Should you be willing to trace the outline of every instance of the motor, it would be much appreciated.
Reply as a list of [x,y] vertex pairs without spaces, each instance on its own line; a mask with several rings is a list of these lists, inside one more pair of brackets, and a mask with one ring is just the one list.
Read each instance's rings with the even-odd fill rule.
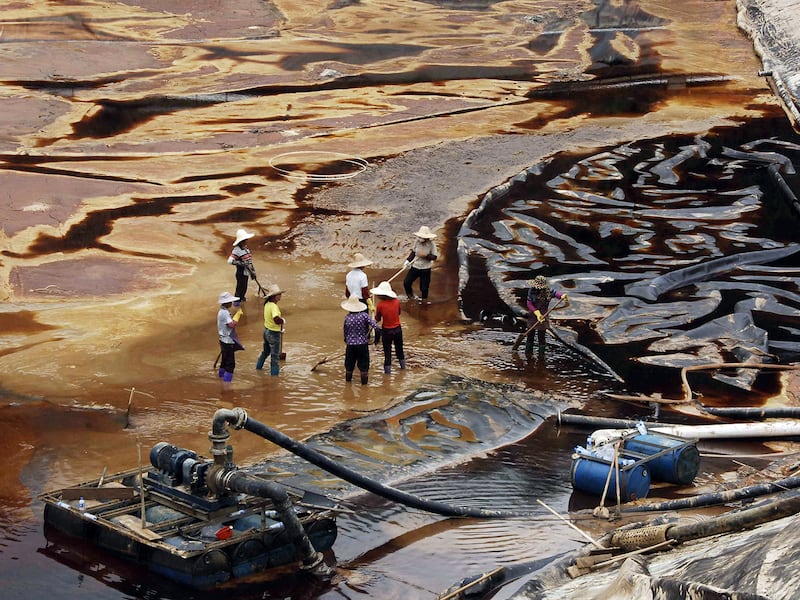
[[205,488],[206,472],[213,463],[209,460],[200,459],[195,452],[172,445],[165,442],[160,442],[151,449],[150,456],[151,463],[158,471],[161,482],[170,486],[186,485],[195,493],[202,492]]

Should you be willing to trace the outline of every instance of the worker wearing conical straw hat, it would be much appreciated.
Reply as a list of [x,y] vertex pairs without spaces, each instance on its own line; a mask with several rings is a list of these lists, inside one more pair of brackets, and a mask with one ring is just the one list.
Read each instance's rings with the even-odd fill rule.
[[401,306],[396,294],[388,281],[383,281],[376,287],[369,291],[378,298],[375,310],[375,320],[381,324],[381,334],[374,339],[376,345],[382,340],[384,355],[384,374],[391,374],[392,350],[393,345],[401,369],[405,369],[405,356],[404,352],[402,328],[400,320]]
[[415,242],[403,266],[410,269],[403,282],[404,289],[409,300],[414,298],[413,287],[414,282],[419,278],[420,297],[419,301],[423,304],[428,304],[432,264],[437,258],[435,246],[433,242],[436,236],[427,226],[422,226],[414,234]]
[[279,363],[282,347],[282,338],[285,322],[277,303],[282,299],[283,291],[277,284],[272,284],[267,287],[267,295],[264,307],[263,349],[256,362],[256,370],[262,370],[267,357],[270,357],[270,375],[275,376],[279,375]]
[[371,260],[367,259],[362,253],[355,253],[353,260],[348,264],[349,270],[346,276],[345,297],[348,298],[352,296],[361,301],[366,301],[369,296],[369,285],[367,276],[362,268],[373,264]]
[[369,336],[370,330],[381,331],[378,325],[367,312],[367,305],[351,295],[348,299],[341,303],[341,307],[347,312],[343,325],[344,340],[346,345],[345,356],[345,366],[346,382],[352,381],[353,373],[357,365],[360,372],[361,385],[366,385],[368,381],[368,375],[370,363],[369,346]]
[[228,258],[228,263],[236,266],[236,290],[234,295],[238,297],[235,305],[246,300],[246,295],[249,279],[256,280],[256,273],[253,265],[251,252],[247,245],[246,241],[256,234],[247,232],[245,229],[241,228],[237,230],[232,250]]
[[223,292],[219,296],[218,302],[220,306],[217,316],[217,328],[219,339],[221,360],[218,375],[222,380],[224,384],[231,384],[235,367],[235,353],[237,349],[241,349],[235,329],[242,315],[241,309],[236,310],[235,314],[231,315],[231,307],[239,298],[227,292]]
[[355,297],[367,304],[370,316],[374,316],[374,303],[369,293],[369,285],[368,278],[362,268],[374,264],[361,253],[356,253],[352,262],[347,265],[350,269],[346,276],[345,298]]
[[538,348],[539,354],[543,354],[545,350],[545,334],[550,325],[548,310],[551,299],[555,298],[563,300],[568,307],[569,303],[568,295],[550,287],[546,278],[542,275],[536,275],[527,293],[526,304],[529,312],[528,317],[528,326],[530,330],[526,338],[525,347],[525,353],[529,358],[533,352],[534,336],[538,337]]

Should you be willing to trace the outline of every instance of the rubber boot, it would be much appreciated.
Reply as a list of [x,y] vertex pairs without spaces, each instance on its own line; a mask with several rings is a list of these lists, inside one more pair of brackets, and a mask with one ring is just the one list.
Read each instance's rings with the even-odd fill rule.
[[350,382],[352,381],[353,373],[352,371],[347,371],[346,374],[346,382]]
[[400,369],[404,369],[406,368],[406,364],[404,359],[400,359],[399,362]]
[[361,385],[367,385],[368,383],[368,372],[361,372],[360,375]]
[[220,368],[218,370],[218,377],[221,378],[223,377],[225,372],[224,369]]
[[231,382],[233,377],[233,373],[225,371],[223,375],[223,382],[227,383]]
[[385,374],[391,374],[391,366],[389,365],[384,365],[383,369]]
[[533,351],[534,340],[532,335],[529,335],[526,339],[525,344],[524,351],[526,358],[531,358]]

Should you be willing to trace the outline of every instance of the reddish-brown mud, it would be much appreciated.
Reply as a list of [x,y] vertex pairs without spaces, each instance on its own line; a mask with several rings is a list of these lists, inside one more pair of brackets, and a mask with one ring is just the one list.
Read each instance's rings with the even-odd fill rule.
[[[334,423],[392,404],[433,375],[449,372],[556,392],[569,383],[525,368],[509,373],[492,358],[509,350],[490,338],[465,338],[480,325],[464,321],[458,307],[458,277],[454,230],[484,193],[557,151],[585,149],[658,135],[699,132],[773,111],[776,103],[757,71],[761,68],[748,39],[736,29],[734,3],[477,2],[466,11],[460,2],[341,2],[324,9],[310,2],[128,0],[114,3],[85,0],[67,3],[10,3],[0,19],[0,224],[0,408],[7,450],[0,497],[21,519],[34,519],[32,499],[36,492],[130,467],[138,450],[163,440],[203,452],[212,414],[220,407],[243,406],[258,418],[299,439],[327,429]],[[395,274],[402,266],[420,224],[435,229],[441,258],[433,272],[432,305],[403,304],[409,369],[385,377],[376,351],[369,386],[345,385],[341,361],[344,275],[355,251],[375,261],[366,271],[373,286]],[[260,283],[282,285],[286,359],[278,378],[253,369],[261,343],[260,305],[252,282],[239,332],[246,349],[238,354],[233,386],[225,390],[212,368],[218,347],[214,325],[218,293],[235,289],[233,268],[225,262],[239,227],[256,233],[250,242]],[[666,89],[643,108],[615,114],[589,102],[576,107],[533,93],[557,81],[664,74],[711,74],[719,79],[705,86]],[[249,463],[272,451],[263,441],[237,436],[237,457]],[[605,383],[590,382],[574,398],[584,400]],[[368,161],[365,171],[340,162],[343,156]],[[294,152],[317,153],[299,162]],[[317,177],[304,176],[325,163]]]

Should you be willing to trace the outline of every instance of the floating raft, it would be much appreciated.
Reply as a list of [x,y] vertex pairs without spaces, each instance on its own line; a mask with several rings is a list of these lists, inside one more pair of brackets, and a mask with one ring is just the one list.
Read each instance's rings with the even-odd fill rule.
[[241,493],[215,494],[206,487],[204,474],[212,463],[187,450],[180,449],[162,442],[153,448],[150,459],[156,466],[145,471],[136,469],[43,494],[45,531],[51,528],[69,536],[82,539],[179,583],[200,589],[206,589],[227,581],[295,563],[302,568],[291,532],[301,526],[315,551],[323,552],[331,548],[337,536],[336,506],[320,506],[320,495],[314,494],[314,506],[304,502],[305,494],[287,491],[296,520],[287,525],[271,499]]

